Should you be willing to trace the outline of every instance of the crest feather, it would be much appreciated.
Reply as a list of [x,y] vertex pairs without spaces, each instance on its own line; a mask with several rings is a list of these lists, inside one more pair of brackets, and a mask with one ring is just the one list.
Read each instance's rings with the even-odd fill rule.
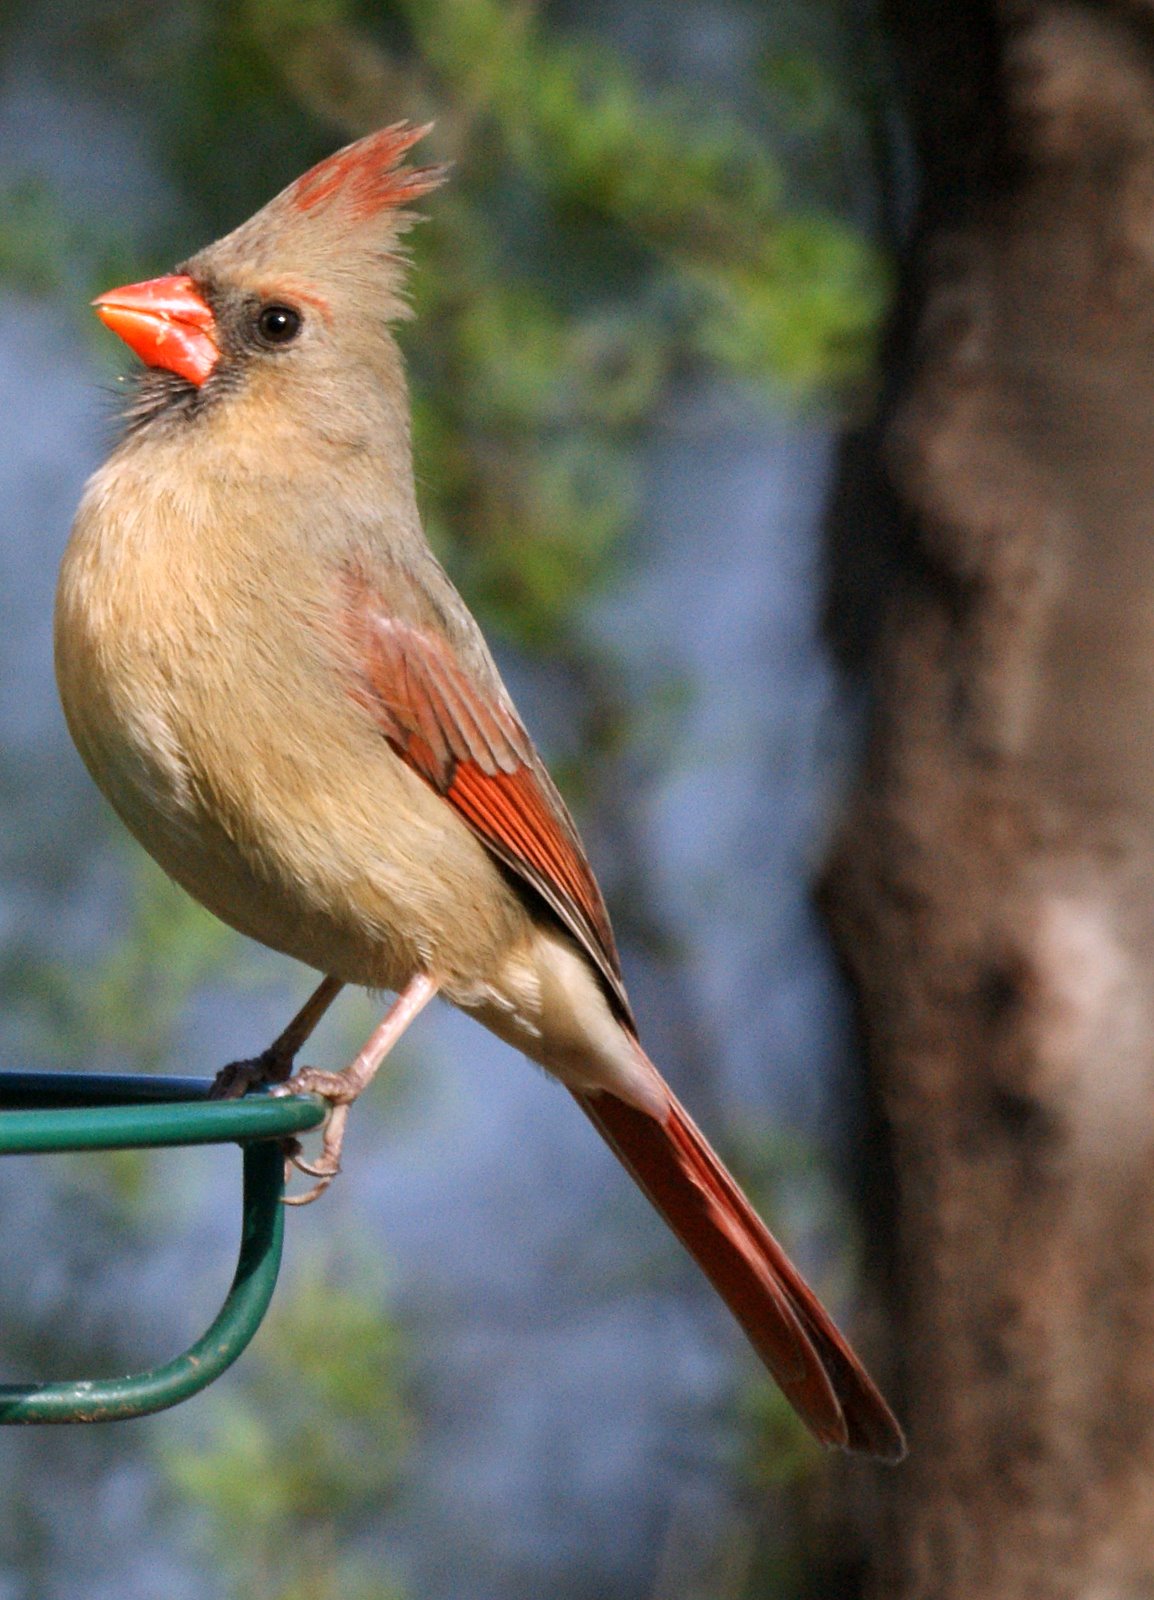
[[439,186],[445,179],[447,170],[442,164],[415,168],[402,165],[402,156],[431,130],[431,123],[417,127],[402,120],[340,149],[295,180],[282,196],[290,208],[305,215],[338,201],[355,222],[367,221],[386,208],[399,207]]

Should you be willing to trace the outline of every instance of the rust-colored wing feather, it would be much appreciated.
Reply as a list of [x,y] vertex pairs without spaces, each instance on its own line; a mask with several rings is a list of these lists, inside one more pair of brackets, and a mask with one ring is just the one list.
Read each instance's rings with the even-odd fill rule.
[[537,892],[585,949],[603,977],[623,1021],[633,1026],[608,913],[571,818],[496,677],[492,689],[478,686],[445,639],[432,630],[398,619],[359,596],[350,610],[350,628],[359,667],[358,692],[394,751],[447,800],[493,854]]
[[[607,912],[569,815],[538,758],[479,640],[466,638],[460,651],[438,629],[392,615],[363,584],[351,584],[348,626],[356,664],[355,692],[395,752],[448,802],[494,855],[542,897],[595,962],[626,1026],[633,1028]],[[691,1120],[671,1094],[662,1120],[605,1092],[575,1095],[585,1112],[706,1273],[807,1425],[822,1442],[897,1460],[905,1450],[900,1428],[853,1352]]]

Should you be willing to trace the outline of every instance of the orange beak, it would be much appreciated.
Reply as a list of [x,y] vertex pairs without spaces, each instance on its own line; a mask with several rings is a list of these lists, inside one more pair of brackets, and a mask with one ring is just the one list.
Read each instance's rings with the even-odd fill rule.
[[119,335],[146,364],[172,371],[198,386],[213,372],[219,359],[213,313],[186,275],[162,277],[109,291],[93,301],[98,316],[113,331]]

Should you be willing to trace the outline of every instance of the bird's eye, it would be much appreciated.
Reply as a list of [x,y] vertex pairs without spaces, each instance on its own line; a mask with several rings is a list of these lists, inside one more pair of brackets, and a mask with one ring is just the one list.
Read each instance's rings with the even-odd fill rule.
[[262,307],[257,320],[257,327],[260,337],[268,344],[280,346],[292,342],[299,334],[302,324],[301,315],[291,307],[279,304],[271,304]]

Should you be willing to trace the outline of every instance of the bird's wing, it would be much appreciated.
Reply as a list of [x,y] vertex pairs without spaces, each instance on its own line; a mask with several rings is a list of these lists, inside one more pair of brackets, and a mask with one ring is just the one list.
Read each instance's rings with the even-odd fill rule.
[[361,593],[353,599],[347,621],[357,663],[357,693],[394,751],[450,804],[497,859],[535,890],[582,946],[600,972],[623,1020],[633,1028],[614,938],[604,901],[568,812],[498,681],[494,691],[482,686],[462,662],[447,639],[432,629],[399,619]]
[[[472,670],[437,627],[399,619],[362,592],[353,599],[349,625],[357,672],[355,692],[396,754],[446,799],[496,857],[538,893],[585,949],[617,1002],[622,1020],[632,1030],[611,929],[601,896],[571,821],[486,657]],[[730,1306],[768,1368],[812,1431],[822,1442],[897,1460],[905,1450],[901,1431],[881,1396],[814,1294],[757,1217],[737,1185],[665,1085],[665,1114],[643,1111],[608,1092],[575,1094],[583,1109]]]

